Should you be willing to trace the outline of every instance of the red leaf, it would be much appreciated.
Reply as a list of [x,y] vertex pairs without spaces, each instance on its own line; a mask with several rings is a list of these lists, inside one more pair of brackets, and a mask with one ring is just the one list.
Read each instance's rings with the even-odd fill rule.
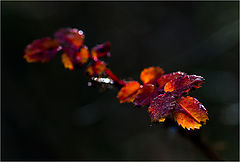
[[106,42],[106,43],[95,46],[91,51],[93,59],[96,60],[101,57],[110,56],[110,42]]
[[193,88],[199,88],[200,86],[203,82],[203,77],[194,75],[183,75],[185,76],[181,76],[170,81],[164,86],[164,91],[167,92],[173,92],[174,90],[174,95],[179,96],[181,96],[184,92],[188,92]]
[[178,105],[175,111],[174,112],[174,118],[178,123],[180,125],[184,128],[191,129],[198,129],[203,125],[200,123],[206,124],[206,120],[208,120],[208,115],[207,111],[203,105],[196,99],[192,97],[188,96],[186,97],[181,97],[181,98],[177,100]]
[[63,28],[65,29],[61,29],[56,32],[55,35],[54,35],[59,44],[62,46],[65,53],[68,54],[71,59],[71,60],[75,65],[76,61],[76,54],[79,50],[83,44],[84,39],[85,37],[82,31],[77,29],[67,28]]
[[145,106],[149,105],[150,102],[152,98],[152,94],[154,90],[154,85],[152,84],[146,84],[142,86],[141,86],[139,90],[138,91],[137,95],[133,103],[136,106]]
[[26,47],[25,52],[24,58],[25,58],[27,62],[40,62],[44,63],[45,62],[49,62],[57,53],[61,48],[59,46],[56,40],[54,40],[48,37],[47,37],[45,38],[44,38],[37,40],[34,41]]
[[160,121],[158,122],[163,122],[167,116],[169,116],[174,109],[176,105],[176,101],[174,96],[171,95],[171,93],[165,93],[163,94],[162,94],[153,99],[148,109],[149,113],[150,113],[151,121],[153,122]]
[[162,88],[165,84],[171,80],[179,77],[182,76],[187,75],[185,73],[181,72],[173,72],[175,73],[165,74],[167,75],[162,75],[157,81],[157,82],[159,86],[159,88]]

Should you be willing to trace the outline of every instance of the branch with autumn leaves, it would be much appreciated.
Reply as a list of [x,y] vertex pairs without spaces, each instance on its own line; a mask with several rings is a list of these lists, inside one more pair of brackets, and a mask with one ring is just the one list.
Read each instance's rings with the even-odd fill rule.
[[57,31],[54,35],[54,39],[48,37],[33,41],[33,42],[26,47],[24,57],[28,63],[39,62],[44,63],[48,62],[56,56],[61,51],[63,51],[61,58],[65,68],[72,70],[83,67],[84,63],[87,65],[86,74],[94,81],[102,83],[112,84],[118,86],[120,89],[117,96],[121,103],[127,102],[139,107],[148,106],[148,111],[152,122],[164,122],[166,118],[173,117],[176,122],[184,128],[189,129],[199,129],[208,119],[208,113],[204,106],[195,98],[188,96],[188,93],[193,89],[201,88],[200,87],[204,80],[203,77],[195,75],[188,75],[183,72],[176,72],[168,74],[164,74],[164,70],[159,67],[150,67],[145,69],[141,72],[140,77],[142,84],[136,81],[125,81],[116,76],[108,67],[107,64],[100,58],[109,57],[110,55],[110,43],[108,42],[96,46],[89,51],[87,46],[84,43],[85,34],[81,30],[69,28],[65,28]]

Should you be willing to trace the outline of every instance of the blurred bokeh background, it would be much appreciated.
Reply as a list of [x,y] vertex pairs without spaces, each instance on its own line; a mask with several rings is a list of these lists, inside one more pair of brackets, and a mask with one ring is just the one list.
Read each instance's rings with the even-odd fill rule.
[[[152,125],[145,109],[136,108],[129,104],[120,104],[116,97],[117,89],[102,90],[87,85],[88,80],[81,70],[71,72],[65,69],[61,63],[60,55],[48,64],[28,64],[23,58],[25,46],[34,40],[47,36],[52,36],[57,29],[65,27],[74,27],[83,30],[86,35],[85,43],[89,48],[109,40],[112,45],[111,52],[112,56],[107,61],[112,70],[122,78],[138,80],[141,70],[150,66],[160,66],[168,73],[180,70],[190,74],[202,75],[207,80],[202,88],[190,94],[200,100],[208,110],[210,119],[205,126],[194,132],[199,132],[203,141],[213,150],[221,160],[239,160],[239,104],[238,100],[239,80],[239,47],[238,30],[239,26],[238,7],[238,2],[81,2],[2,2],[1,47],[1,68],[2,86],[1,111],[2,147],[1,152],[2,160],[208,160],[201,150],[186,138],[178,134],[175,127],[166,128],[163,124]],[[195,131],[189,131],[190,135]]]

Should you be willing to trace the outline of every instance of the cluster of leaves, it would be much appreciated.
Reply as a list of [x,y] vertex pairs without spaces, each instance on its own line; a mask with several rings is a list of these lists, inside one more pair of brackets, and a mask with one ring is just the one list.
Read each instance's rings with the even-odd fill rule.
[[198,100],[194,98],[189,96],[185,96],[189,91],[193,89],[200,88],[200,86],[203,82],[203,77],[194,75],[188,75],[182,72],[176,72],[168,74],[163,75],[164,71],[158,67],[151,67],[144,69],[141,73],[140,78],[143,83],[143,85],[136,81],[132,81],[127,83],[119,92],[117,97],[119,98],[121,103],[126,102],[132,102],[136,106],[149,106],[148,111],[152,122],[165,122],[166,117],[173,116],[176,121],[184,128],[191,129],[198,129],[203,125],[201,124],[206,124],[206,120],[208,120],[208,116],[207,112],[205,108]]
[[[121,103],[127,102],[132,103],[136,106],[142,106],[140,107],[148,106],[148,111],[152,122],[164,122],[167,117],[173,117],[183,128],[192,129],[199,129],[208,119],[208,115],[206,110],[202,104],[196,99],[186,95],[193,89],[199,88],[203,82],[203,77],[194,75],[188,75],[182,72],[176,72],[164,75],[164,71],[159,67],[151,67],[144,69],[141,73],[140,78],[143,84],[142,85],[136,81],[129,81],[127,82],[120,79],[108,68],[106,63],[99,58],[110,57],[110,43],[108,42],[96,46],[89,52],[88,48],[84,43],[85,34],[81,30],[69,28],[65,28],[57,31],[54,35],[54,39],[48,37],[33,41],[33,42],[26,47],[24,57],[27,62],[41,62],[43,63],[48,62],[57,55],[60,51],[64,51],[61,56],[64,67],[70,70],[73,70],[78,67],[82,67],[82,65],[87,63],[86,71],[89,77],[100,82],[116,84],[120,86],[121,88],[117,96]],[[104,81],[104,77],[106,77]]]

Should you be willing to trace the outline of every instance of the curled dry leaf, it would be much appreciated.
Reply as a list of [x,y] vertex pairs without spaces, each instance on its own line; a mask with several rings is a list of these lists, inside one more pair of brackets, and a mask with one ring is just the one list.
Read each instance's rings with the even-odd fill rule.
[[129,82],[122,87],[118,93],[117,97],[120,101],[120,103],[129,102],[133,102],[135,98],[140,87],[140,84],[136,81],[131,81]]
[[25,58],[27,62],[43,62],[41,63],[49,62],[57,53],[61,48],[60,47],[56,40],[54,40],[50,38],[46,37],[46,38],[39,39],[34,41],[26,47],[24,57]]
[[158,67],[150,67],[145,69],[141,72],[140,77],[140,78],[144,84],[153,83],[162,75],[164,74],[164,72],[162,68]]

